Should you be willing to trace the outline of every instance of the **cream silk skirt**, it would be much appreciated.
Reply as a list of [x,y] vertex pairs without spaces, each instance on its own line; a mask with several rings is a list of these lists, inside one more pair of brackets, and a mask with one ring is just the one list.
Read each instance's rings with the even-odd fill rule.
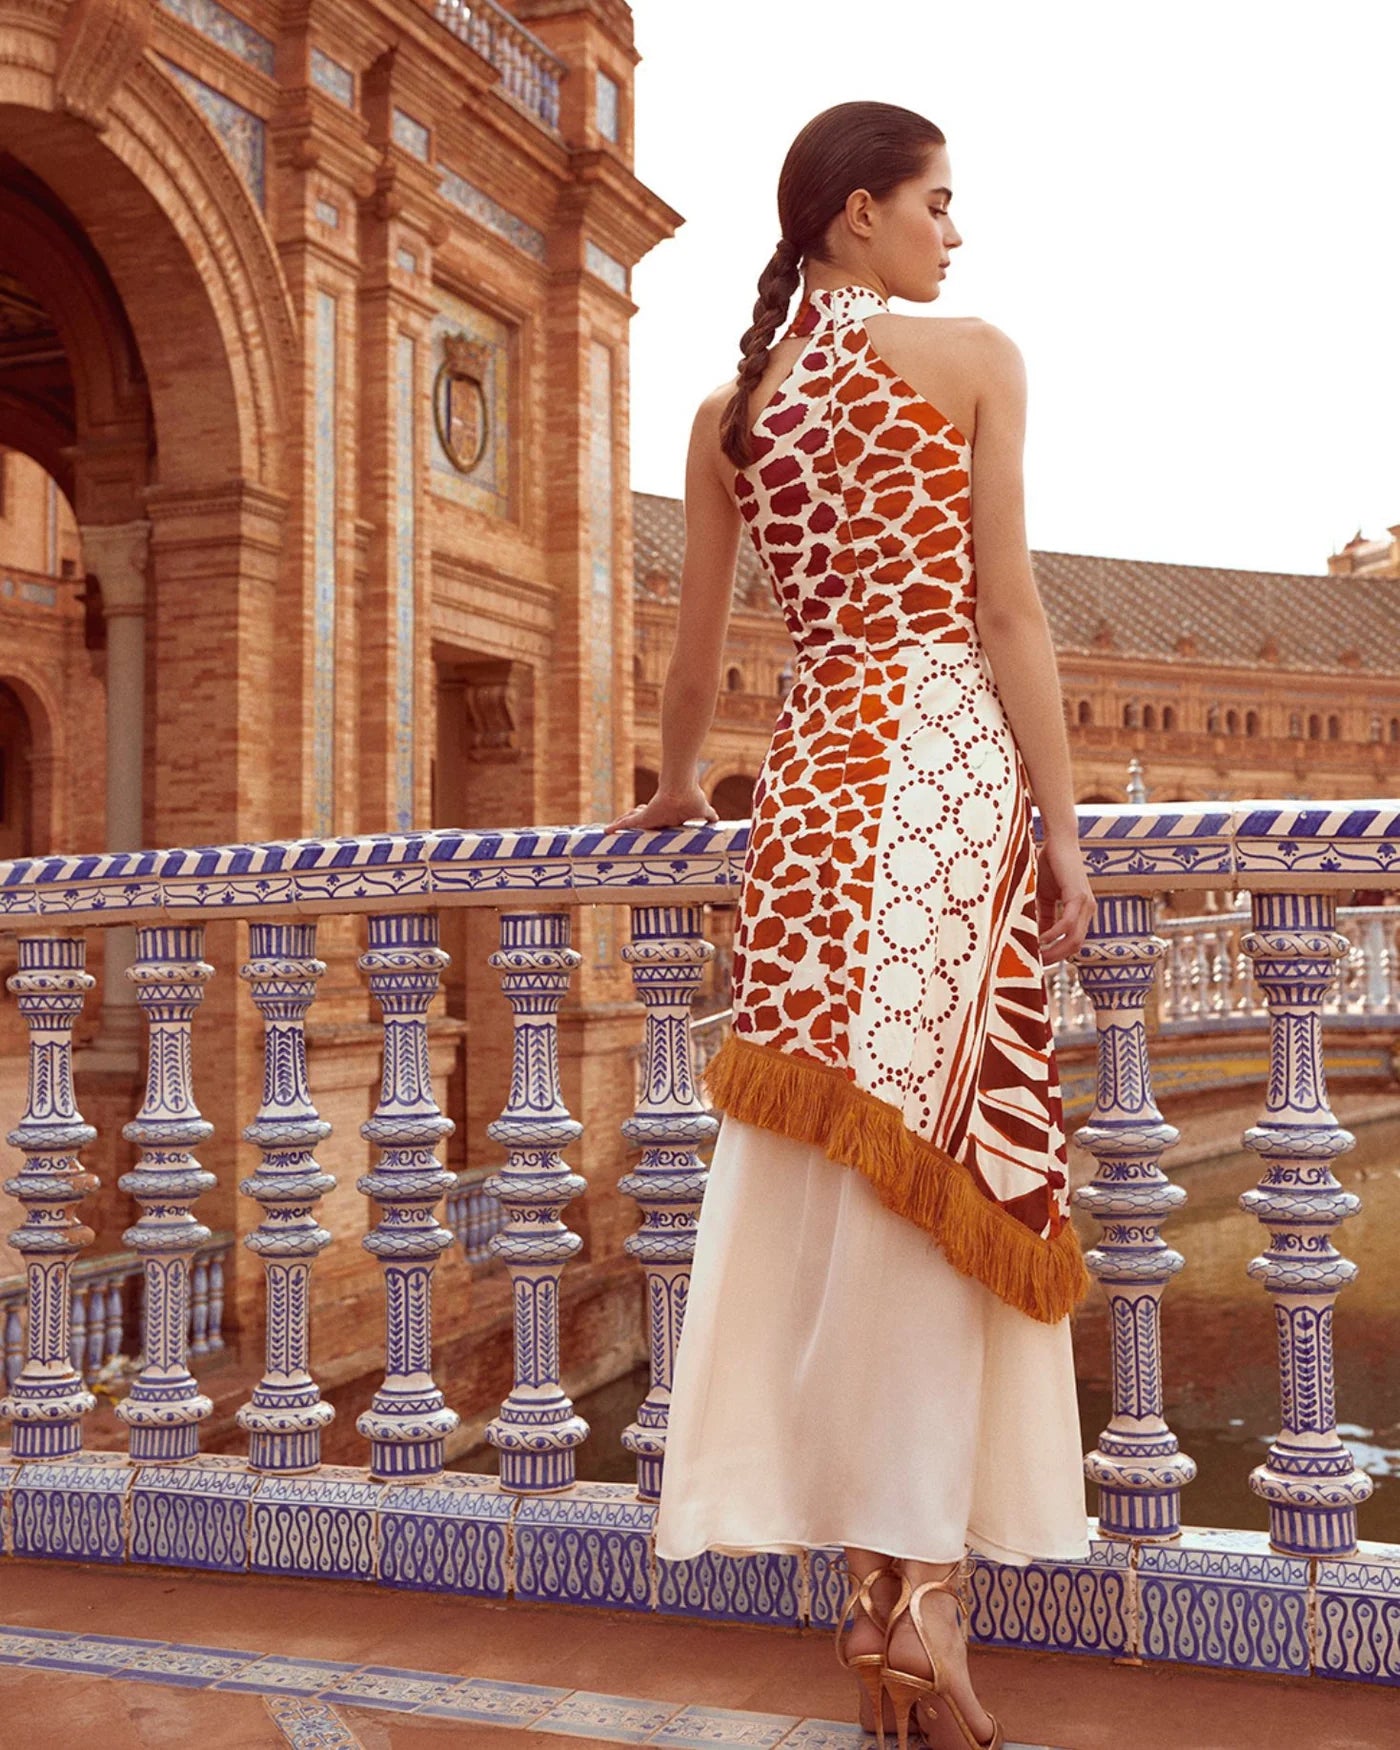
[[1069,1317],[1047,1325],[1003,1303],[979,1282],[954,1270],[929,1234],[884,1207],[864,1174],[828,1159],[819,1148],[723,1114],[713,1151],[676,1364],[655,1544],[658,1557],[684,1560],[710,1548],[725,1553],[847,1545],[923,1561],[953,1562],[969,1548],[1001,1563],[1087,1558],[1089,1529]]

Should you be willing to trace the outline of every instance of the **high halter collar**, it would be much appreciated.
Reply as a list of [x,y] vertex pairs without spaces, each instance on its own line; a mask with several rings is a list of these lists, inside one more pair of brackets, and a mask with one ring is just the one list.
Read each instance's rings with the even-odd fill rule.
[[869,315],[890,310],[887,299],[872,287],[859,283],[851,283],[833,288],[817,288],[803,298],[788,332],[806,336],[820,328],[858,321]]

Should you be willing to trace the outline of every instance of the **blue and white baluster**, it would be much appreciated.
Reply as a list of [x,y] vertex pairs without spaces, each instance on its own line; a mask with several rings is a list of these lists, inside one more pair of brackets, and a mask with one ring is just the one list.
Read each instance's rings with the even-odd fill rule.
[[1164,1121],[1153,1097],[1145,1020],[1145,1004],[1168,941],[1152,933],[1153,899],[1144,894],[1099,895],[1095,921],[1075,960],[1081,985],[1093,1006],[1097,1030],[1098,1071],[1094,1111],[1073,1139],[1096,1157],[1096,1177],[1072,1194],[1072,1202],[1100,1222],[1103,1237],[1086,1255],[1086,1266],[1106,1290],[1109,1306],[1113,1408],[1111,1419],[1085,1460],[1085,1472],[1098,1486],[1098,1528],[1104,1536],[1159,1541],[1180,1536],[1180,1491],[1198,1472],[1163,1418],[1160,1300],[1165,1286],[1185,1261],[1161,1239],[1160,1224],[1184,1203],[1187,1193],[1161,1172],[1160,1155],[1179,1140],[1179,1130]]
[[136,1120],[124,1126],[123,1135],[141,1146],[141,1160],[118,1184],[141,1205],[141,1216],[122,1238],[141,1258],[144,1276],[143,1335],[144,1365],[115,1412],[130,1430],[129,1455],[133,1462],[167,1463],[193,1457],[199,1450],[199,1423],[212,1413],[212,1400],[200,1393],[187,1361],[191,1317],[190,1268],[194,1253],[211,1238],[209,1229],[195,1220],[190,1206],[217,1182],[187,1151],[212,1135],[213,1126],[201,1117],[192,1095],[191,1022],[214,968],[203,960],[203,926],[138,926],[135,963],[127,970],[148,1023],[148,1068],[144,1102]]
[[70,1316],[70,1275],[74,1258],[95,1236],[75,1215],[73,1207],[98,1186],[97,1177],[82,1168],[76,1153],[96,1136],[75,1108],[72,1077],[72,1028],[94,979],[85,971],[85,942],[77,937],[20,937],[18,971],[7,980],[29,1029],[27,1111],[7,1141],[25,1156],[21,1171],[4,1188],[24,1205],[25,1219],[7,1238],[26,1264],[29,1318],[25,1357],[0,1406],[0,1416],[12,1421],[12,1454],[18,1460],[69,1457],[82,1447],[82,1416],[96,1405],[74,1363]]
[[643,1224],[624,1241],[624,1250],[645,1266],[651,1385],[634,1421],[621,1433],[622,1446],[636,1456],[639,1499],[659,1500],[676,1348],[680,1337],[706,1171],[695,1150],[716,1135],[720,1120],[705,1110],[696,1090],[691,1041],[691,1004],[715,947],[703,940],[704,907],[692,905],[633,906],[632,941],[621,949],[623,959],[633,967],[634,988],[645,1007],[642,1103],[622,1127],[623,1135],[646,1151],[637,1167],[618,1182],[618,1190],[637,1199]]
[[386,1375],[356,1427],[371,1443],[371,1474],[380,1481],[431,1475],[443,1469],[445,1439],[460,1423],[432,1379],[431,1276],[439,1255],[453,1244],[452,1233],[439,1223],[433,1210],[456,1180],[434,1155],[435,1147],[456,1128],[435,1103],[431,1083],[426,1016],[450,957],[439,947],[439,926],[436,914],[371,915],[368,950],[359,960],[384,1016],[383,1077],[379,1107],[361,1133],[383,1151],[374,1170],[357,1181],[359,1191],[379,1202],[382,1218],[361,1243],[384,1264],[386,1288]]
[[512,1278],[515,1315],[514,1385],[498,1416],[485,1429],[486,1440],[499,1450],[501,1487],[524,1495],[567,1489],[575,1481],[575,1451],[589,1431],[562,1388],[559,1354],[559,1279],[565,1264],[582,1246],[582,1237],[565,1227],[559,1215],[565,1204],[586,1189],[586,1179],[568,1170],[557,1150],[577,1139],[583,1129],[562,1104],[558,1062],[558,1011],[581,955],[570,946],[571,919],[567,912],[502,912],[500,949],[489,957],[514,1011],[512,1079],[508,1106],[486,1133],[507,1148],[507,1164],[483,1186],[500,1200],[507,1221],[491,1239],[490,1249],[503,1258]]
[[[249,1463],[254,1470],[279,1473],[308,1472],[321,1463],[321,1430],[334,1418],[334,1408],[323,1400],[309,1369],[310,1267],[332,1237],[315,1219],[316,1203],[337,1181],[316,1162],[314,1148],[331,1133],[331,1125],[320,1118],[311,1101],[306,1064],[305,1019],[327,966],[315,957],[315,923],[251,924],[248,961],[240,971],[264,1020],[264,1082],[261,1108],[242,1135],[264,1152],[260,1169],[240,1184],[241,1192],[261,1204],[264,1218],[243,1244],[264,1263],[266,1288],[265,1373],[236,1417],[249,1436]],[[215,1325],[212,1272],[221,1261],[211,1258],[210,1329]]]
[[1250,1473],[1249,1485],[1269,1506],[1271,1544],[1276,1550],[1305,1557],[1332,1557],[1355,1553],[1358,1505],[1372,1493],[1374,1483],[1355,1463],[1336,1432],[1332,1330],[1335,1296],[1358,1270],[1332,1246],[1332,1229],[1361,1206],[1359,1197],[1342,1189],[1331,1170],[1332,1159],[1354,1146],[1355,1136],[1339,1126],[1327,1102],[1320,1013],[1338,961],[1348,952],[1348,939],[1335,929],[1335,894],[1253,893],[1252,928],[1241,940],[1269,1007],[1270,1065],[1264,1118],[1242,1137],[1265,1163],[1261,1179],[1239,1202],[1269,1229],[1270,1246],[1247,1265],[1249,1275],[1263,1282],[1273,1301],[1277,1329],[1282,1427],[1264,1462]]

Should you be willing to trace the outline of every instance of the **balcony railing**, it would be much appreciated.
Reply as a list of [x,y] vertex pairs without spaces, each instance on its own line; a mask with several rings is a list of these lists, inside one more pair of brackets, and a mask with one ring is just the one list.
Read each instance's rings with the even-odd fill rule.
[[[30,1311],[23,1360],[0,1410],[12,1423],[12,1452],[0,1469],[7,1553],[371,1580],[382,1584],[830,1628],[842,1596],[835,1550],[659,1561],[651,1538],[664,1458],[672,1364],[706,1175],[699,1153],[719,1127],[697,1096],[692,1006],[709,958],[705,905],[733,901],[743,878],[746,824],[608,834],[593,826],[421,834],[32,860],[0,867],[0,925],[18,934],[19,970],[9,982],[30,1029],[29,1104],[11,1137],[25,1164],[6,1187],[25,1211],[10,1241],[27,1266]],[[1100,904],[1075,968],[1097,1030],[1096,1106],[1075,1136],[1097,1165],[1073,1199],[1103,1230],[1087,1261],[1109,1302],[1113,1412],[1084,1465],[1098,1492],[1087,1562],[975,1565],[973,1638],[1078,1652],[1399,1682],[1400,1548],[1357,1540],[1371,1483],[1337,1433],[1333,1307],[1355,1271],[1332,1234],[1360,1205],[1330,1169],[1354,1141],[1328,1107],[1321,1017],[1352,940],[1337,927],[1339,894],[1400,887],[1400,800],[1082,808],[1079,829]],[[1271,1065],[1259,1118],[1242,1139],[1260,1158],[1260,1181],[1239,1200],[1263,1228],[1260,1254],[1241,1263],[1277,1333],[1280,1432],[1244,1484],[1269,1507],[1268,1534],[1183,1524],[1195,1465],[1165,1421],[1159,1302],[1183,1260],[1160,1233],[1187,1195],[1160,1167],[1178,1134],[1154,1104],[1146,1011],[1177,936],[1153,928],[1158,895],[1187,887],[1250,893],[1249,919],[1210,920],[1250,971],[1270,1036]],[[625,1248],[645,1274],[651,1385],[620,1440],[636,1462],[636,1484],[577,1482],[575,1457],[589,1430],[562,1388],[560,1280],[581,1242],[561,1216],[587,1184],[561,1156],[584,1128],[561,1100],[556,1019],[580,955],[569,943],[574,907],[627,905],[632,935],[623,952],[644,1016],[642,1096],[622,1131],[641,1157],[620,1185],[642,1216]],[[434,1215],[445,1196],[459,1232],[478,1220],[435,1151],[452,1127],[432,1093],[427,1018],[445,964],[438,915],[468,905],[499,910],[500,948],[490,959],[514,1012],[512,1083],[489,1133],[506,1159],[478,1188],[502,1213],[485,1246],[504,1263],[514,1298],[515,1382],[485,1436],[500,1453],[499,1477],[444,1472],[444,1443],[459,1419],[432,1375],[432,1270],[454,1235]],[[384,1380],[358,1422],[367,1464],[321,1469],[321,1432],[333,1414],[308,1366],[308,1273],[331,1238],[315,1214],[332,1181],[314,1157],[330,1128],[311,1104],[303,1029],[318,983],[317,918],[365,913],[368,943],[359,963],[383,1015],[383,1078],[378,1106],[361,1131],[380,1156],[358,1184],[378,1216],[363,1242],[384,1266]],[[210,1406],[191,1370],[191,1265],[212,1238],[194,1208],[215,1182],[190,1153],[210,1134],[191,1085],[191,1033],[206,981],[205,920],[247,919],[246,983],[265,1030],[264,1098],[243,1134],[263,1159],[241,1188],[263,1212],[244,1242],[266,1271],[266,1370],[237,1417],[248,1438],[246,1459],[198,1452]],[[129,1431],[127,1453],[83,1451],[83,1421],[93,1402],[74,1358],[73,1310],[82,1294],[80,1205],[96,1184],[78,1157],[94,1136],[73,1104],[71,1034],[88,988],[86,931],[135,924],[134,982],[150,1040],[144,1101],[125,1131],[143,1153],[120,1183],[142,1210],[125,1237],[145,1279],[141,1369],[116,1410]]]
[[538,125],[557,133],[560,111],[560,88],[568,67],[547,46],[493,0],[432,0],[433,15],[452,33],[500,72],[500,90]]

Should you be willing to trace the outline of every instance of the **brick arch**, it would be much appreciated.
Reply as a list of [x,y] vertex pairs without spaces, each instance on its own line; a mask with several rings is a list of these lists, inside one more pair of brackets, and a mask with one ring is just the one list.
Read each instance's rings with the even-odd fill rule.
[[[152,440],[150,403],[139,352],[118,295],[97,254],[46,185],[26,175],[0,188],[0,265],[18,276],[51,316],[64,354],[63,387],[73,398],[70,412],[42,394],[0,393],[0,442],[29,454],[57,481],[81,520],[130,520],[142,514],[137,494],[147,481]],[[74,457],[90,447],[103,452],[103,502],[93,503],[92,483]],[[112,505],[114,458],[124,450],[123,503]]]
[[110,275],[141,352],[155,413],[161,485],[179,488],[237,477],[275,490],[280,486],[295,340],[290,298],[270,236],[246,187],[198,111],[149,55],[141,53],[100,106],[101,129],[62,108],[73,97],[60,80],[62,4],[51,4],[52,24],[44,29],[43,8],[0,0],[0,24],[14,43],[0,67],[0,144],[52,189],[82,227]]
[[30,745],[29,830],[33,848],[40,852],[51,850],[69,823],[61,818],[60,793],[56,775],[65,755],[65,721],[59,700],[51,691],[50,678],[29,662],[22,653],[10,652],[0,658],[0,683],[16,696],[27,720]]

